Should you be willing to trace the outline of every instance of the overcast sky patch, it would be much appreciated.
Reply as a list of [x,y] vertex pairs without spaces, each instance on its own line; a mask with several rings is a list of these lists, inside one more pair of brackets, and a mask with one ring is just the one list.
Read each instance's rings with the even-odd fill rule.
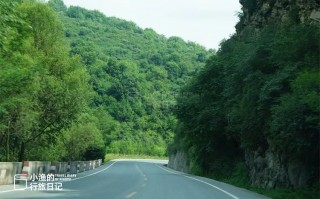
[[75,5],[92,10],[98,10],[108,16],[113,16],[130,21],[132,21],[142,28],[153,28],[157,33],[162,34],[168,37],[173,36],[178,36],[187,41],[192,41],[209,48],[217,49],[222,39],[226,38],[235,33],[235,26],[238,20],[237,13],[241,10],[239,2],[235,0],[155,0],[64,0],[66,6]]

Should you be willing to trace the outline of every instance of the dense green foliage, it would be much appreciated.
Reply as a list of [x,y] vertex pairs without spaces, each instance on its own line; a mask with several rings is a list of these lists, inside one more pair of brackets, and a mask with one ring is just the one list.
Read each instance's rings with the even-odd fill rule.
[[[0,159],[8,161],[39,158],[40,155],[45,159],[53,159],[54,151],[58,148],[52,147],[58,143],[60,133],[72,126],[76,125],[75,121],[82,113],[86,112],[92,91],[88,83],[89,77],[85,68],[78,57],[73,56],[69,56],[69,48],[65,43],[63,27],[55,13],[47,6],[43,4],[34,2],[19,3],[10,1],[1,1],[1,22],[0,71],[0,141],[1,145],[0,150]],[[50,148],[51,146],[53,151],[43,152],[45,148]],[[59,156],[63,156],[62,151],[58,151]]]
[[[237,29],[248,28],[241,36],[235,35],[221,43],[221,49],[215,54],[192,42],[186,42],[177,37],[166,38],[150,29],[141,29],[133,23],[111,17],[107,17],[97,11],[89,11],[79,7],[66,7],[61,0],[51,0],[47,3],[40,3],[35,0],[20,1],[0,0],[0,161],[45,160],[73,160],[103,158],[104,154],[143,154],[149,156],[165,156],[168,143],[172,142],[170,149],[172,154],[179,149],[187,152],[194,173],[200,173],[242,184],[247,184],[247,168],[244,163],[246,151],[257,151],[261,153],[269,151],[278,156],[286,166],[290,163],[300,163],[313,174],[310,185],[319,179],[319,117],[320,111],[319,78],[319,27],[311,24],[299,24],[294,20],[290,20],[285,24],[273,24],[256,31],[244,26],[245,16],[241,14]],[[240,1],[248,10],[249,14],[257,9],[256,1],[250,0]],[[305,192],[297,190],[297,194],[312,195],[313,189]],[[283,190],[274,194],[286,194]]]
[[35,0],[21,1],[0,0],[0,161],[35,160],[72,160],[100,158],[107,152],[128,154],[165,155],[167,145],[172,139],[176,121],[170,108],[175,104],[175,94],[188,78],[204,65],[208,52],[202,47],[191,42],[187,43],[177,37],[166,38],[149,29],[143,30],[133,23],[111,17],[107,17],[97,11],[90,11],[77,7],[67,8],[61,0],[51,0],[47,3],[42,3]]
[[320,102],[319,87],[320,83],[319,70],[319,29],[316,25],[300,24],[291,24],[286,24],[267,26],[254,34],[247,35],[240,40],[236,35],[221,43],[221,49],[207,61],[205,68],[183,89],[178,99],[177,109],[178,125],[175,136],[175,141],[170,148],[173,152],[180,149],[187,150],[194,172],[212,173],[216,178],[232,178],[237,169],[245,160],[245,151],[258,151],[262,153],[268,150],[273,152],[287,165],[293,162],[299,162],[314,174],[309,183],[316,182],[319,178],[319,124]]
[[[71,44],[71,55],[80,55],[82,62],[86,65],[95,94],[91,107],[98,107],[105,112],[105,119],[107,123],[103,129],[104,141],[107,145],[107,152],[127,154],[141,154],[162,156],[166,154],[167,143],[172,140],[176,120],[170,109],[175,103],[175,94],[188,78],[204,65],[208,52],[202,47],[193,43],[187,43],[177,37],[166,38],[149,29],[142,30],[133,23],[114,18],[108,18],[97,11],[89,11],[79,7],[72,6],[64,12],[60,12],[60,16],[66,27],[66,36]],[[54,6],[59,8],[62,6]]]

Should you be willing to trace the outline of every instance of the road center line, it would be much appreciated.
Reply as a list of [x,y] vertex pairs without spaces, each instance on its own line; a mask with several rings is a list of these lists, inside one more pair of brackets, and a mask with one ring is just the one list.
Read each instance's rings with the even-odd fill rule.
[[239,199],[238,197],[224,190],[223,189],[209,183],[198,179],[193,177],[187,176],[182,173],[180,173],[168,170],[158,165],[155,166],[157,166],[161,169],[170,173],[171,173],[185,177],[199,182],[203,183],[220,191],[226,194],[227,195],[228,195],[234,199]]

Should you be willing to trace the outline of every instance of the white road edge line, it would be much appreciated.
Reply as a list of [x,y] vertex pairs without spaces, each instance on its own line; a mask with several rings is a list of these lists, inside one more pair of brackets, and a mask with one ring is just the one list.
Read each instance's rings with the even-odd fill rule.
[[132,192],[126,196],[126,198],[130,198],[137,194],[137,192]]
[[157,166],[163,170],[167,171],[167,172],[182,176],[196,181],[201,182],[220,191],[233,198],[234,199],[239,199],[238,197],[224,190],[223,189],[209,183],[204,181],[200,180],[199,179],[184,175],[183,173],[180,173],[168,170],[158,165]]
[[13,190],[15,189],[12,190],[0,191],[0,194],[3,193],[11,192],[16,191],[22,191],[27,189],[19,190]]
[[101,170],[91,174],[77,178],[73,179],[69,181],[62,181],[65,182],[69,182],[78,180],[84,178],[91,176],[106,170],[108,169],[116,163],[118,162],[116,161],[114,162],[107,167]]
[[[112,165],[118,162],[116,161],[114,162],[110,165],[104,169],[101,170],[91,174],[77,178],[74,179],[69,181],[56,181],[59,182],[63,182],[63,183],[77,180],[87,177],[91,176],[106,170],[110,168],[112,166],[114,166]],[[0,191],[0,194],[3,193],[11,192],[16,191],[23,191],[31,188],[29,187],[22,190],[16,190],[14,189],[10,190]]]

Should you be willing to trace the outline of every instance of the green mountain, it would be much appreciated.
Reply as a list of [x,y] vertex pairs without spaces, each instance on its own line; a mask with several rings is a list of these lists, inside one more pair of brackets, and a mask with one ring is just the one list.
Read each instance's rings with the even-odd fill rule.
[[103,109],[108,115],[110,126],[103,132],[107,146],[107,152],[116,153],[128,153],[158,155],[165,155],[166,146],[172,138],[176,120],[172,113],[171,109],[175,103],[175,97],[179,89],[186,81],[191,76],[204,65],[208,53],[203,47],[191,42],[187,43],[177,37],[166,38],[150,29],[141,29],[136,24],[112,17],[106,17],[97,11],[91,11],[78,7],[71,7],[59,13],[66,29],[65,34],[71,45],[71,55],[79,55],[86,66],[91,78],[91,82],[96,93],[91,106]]
[[[12,53],[26,56],[35,67],[31,67],[29,63],[25,62],[26,67],[21,66],[21,81],[16,82],[17,91],[12,90],[12,81],[8,81],[2,88],[12,92],[12,96],[8,94],[2,95],[0,102],[1,111],[0,118],[0,135],[1,151],[0,159],[14,160],[19,159],[35,159],[39,160],[56,159],[85,159],[94,156],[101,156],[105,153],[142,154],[164,156],[169,142],[171,142],[176,124],[176,118],[173,114],[178,91],[191,77],[204,66],[206,60],[212,52],[197,44],[184,41],[178,37],[167,38],[158,34],[151,29],[141,29],[136,24],[112,17],[108,17],[97,11],[91,11],[78,7],[66,7],[61,0],[51,0],[46,3],[39,3],[35,1],[13,1],[1,0],[1,5],[6,6],[10,10],[2,9],[0,13],[9,16],[0,22],[2,31],[0,35],[4,44],[1,54],[6,63],[13,64],[15,60],[11,57],[6,55],[6,48],[11,48]],[[59,70],[65,68],[68,72],[67,77],[81,82],[70,83],[71,88],[60,81]],[[57,80],[62,88],[61,93],[51,93],[52,88],[45,90],[47,86],[57,86],[53,83],[41,80],[46,75],[50,79]],[[45,108],[52,104],[56,104],[53,121],[46,126],[48,110]],[[11,74],[6,80],[14,77],[11,70],[18,71],[19,65],[14,68],[4,63],[5,68],[1,68],[3,74]],[[31,123],[27,126],[23,125],[22,117],[15,117],[16,113],[23,116],[32,112],[36,115],[30,117]],[[28,109],[22,108],[27,105],[13,100],[17,95],[24,99],[30,98]],[[68,122],[62,112],[67,113],[72,106],[77,110]],[[70,67],[77,67],[84,73],[85,79],[72,71]],[[25,86],[31,86],[30,90],[34,90],[35,96],[29,91],[22,90],[18,83]],[[79,63],[70,66],[68,59],[74,60]],[[50,65],[48,69],[41,69],[41,63]],[[44,89],[38,91],[32,87],[38,85]],[[84,104],[71,104],[81,99]],[[11,108],[7,107],[6,102],[14,103]],[[25,72],[31,81],[23,79]],[[21,126],[21,129],[13,129],[12,125]],[[59,46],[55,47],[57,40],[61,41]],[[60,97],[62,100],[55,100],[53,96]],[[62,53],[65,60],[58,58]],[[47,13],[41,12],[35,12],[42,9]],[[6,19],[19,22],[12,23]],[[75,96],[67,96],[71,92]],[[26,44],[18,47],[20,43]],[[42,98],[48,101],[43,102]]]

